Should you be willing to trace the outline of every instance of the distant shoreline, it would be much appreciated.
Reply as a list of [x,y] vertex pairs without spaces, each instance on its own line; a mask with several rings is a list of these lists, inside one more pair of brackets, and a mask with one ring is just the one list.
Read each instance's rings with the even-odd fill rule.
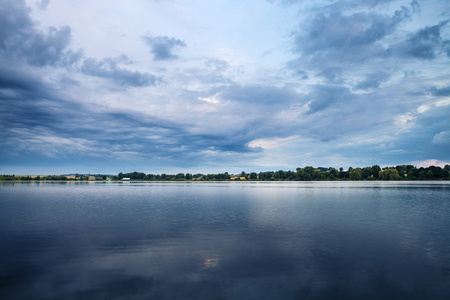
[[94,181],[64,180],[0,180],[0,183],[77,183],[81,184],[100,183],[167,183],[233,183],[261,183],[268,182],[266,183],[285,182],[290,183],[301,182],[367,182],[433,182],[450,182],[450,179],[426,180],[404,180],[399,180],[247,180],[243,181],[229,180],[185,180],[181,181],[173,180],[161,180],[157,181],[153,180],[139,180],[121,181],[123,180],[107,181],[100,180]]
[[317,167],[307,166],[303,168],[297,168],[296,171],[284,171],[284,170],[260,172],[259,173],[253,172],[248,173],[243,171],[239,174],[229,174],[228,172],[215,174],[203,174],[199,173],[195,174],[188,173],[168,174],[146,174],[142,172],[120,173],[118,175],[104,174],[78,174],[80,173],[57,175],[0,175],[0,181],[60,181],[83,182],[118,182],[137,181],[154,182],[215,181],[443,181],[450,180],[450,165],[447,165],[443,168],[436,166],[422,167],[418,168],[412,165],[398,165],[394,167],[386,167],[382,168],[376,165],[360,168],[353,168],[351,167],[346,170],[342,168],[337,169],[332,167]]

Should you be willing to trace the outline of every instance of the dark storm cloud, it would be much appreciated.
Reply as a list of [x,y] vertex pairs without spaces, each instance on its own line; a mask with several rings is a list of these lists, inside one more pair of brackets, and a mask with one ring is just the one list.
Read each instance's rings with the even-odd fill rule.
[[31,65],[38,66],[66,64],[72,64],[80,58],[81,50],[74,52],[67,49],[71,39],[71,28],[68,26],[63,26],[59,28],[49,27],[46,32],[38,31],[34,26],[29,15],[29,11],[24,1],[8,1],[2,4],[0,11],[0,50],[3,55],[16,59],[22,59]]
[[54,155],[63,159],[69,155],[92,156],[102,153],[105,159],[110,159],[125,153],[129,155],[148,156],[153,158],[176,159],[183,157],[195,158],[198,152],[207,149],[213,149],[217,151],[250,151],[245,146],[249,138],[207,134],[192,134],[188,132],[185,124],[183,124],[134,111],[102,111],[81,103],[69,102],[47,86],[42,80],[28,76],[19,78],[19,74],[0,72],[0,125],[3,129],[0,133],[0,149],[3,157],[9,156],[20,153],[29,157],[50,156]]
[[432,26],[427,26],[413,34],[408,40],[399,44],[394,46],[390,51],[392,51],[396,54],[400,56],[407,56],[415,58],[430,60],[436,58],[440,51],[445,51],[448,57],[450,49],[449,46],[450,40],[442,40],[441,33],[442,28],[448,24],[450,20],[446,20],[439,23],[439,24]]
[[[70,106],[62,103],[47,101],[41,99],[31,102],[26,99],[8,99],[11,101],[6,101],[1,98],[0,103],[2,103],[0,110],[0,115],[2,119],[0,123],[4,129],[0,135],[3,139],[3,142],[7,142],[7,138],[20,138],[20,132],[25,131],[29,132],[39,128],[41,129],[45,128],[52,132],[57,131],[63,131],[62,121],[69,116],[72,121],[76,120],[73,114],[70,113]],[[42,133],[47,133],[48,131],[37,130],[36,134]]]
[[154,85],[159,79],[155,76],[146,72],[131,71],[123,68],[118,67],[118,63],[127,63],[127,58],[124,56],[117,58],[106,58],[102,60],[98,60],[90,58],[85,59],[81,67],[81,71],[86,74],[93,76],[109,79],[122,86],[131,86],[138,87]]
[[[69,154],[75,154],[85,156],[95,155],[96,151],[88,153],[96,148],[110,158],[114,156],[114,152],[138,150],[143,153],[156,152],[162,156],[166,149],[159,149],[157,145],[161,141],[155,140],[151,143],[146,137],[149,133],[163,131],[161,142],[169,148],[169,144],[174,144],[177,135],[183,135],[177,124],[155,118],[149,118],[138,113],[134,114],[123,112],[113,113],[100,111],[95,107],[85,105],[80,102],[72,102],[59,94],[58,89],[53,88],[41,78],[34,75],[25,73],[19,68],[13,69],[6,67],[0,70],[0,129],[0,149],[1,155],[4,159],[20,154],[29,157],[35,157],[56,155],[60,157],[65,157]],[[95,119],[95,125],[91,124]]]
[[[58,101],[39,98],[32,101],[27,97],[3,98],[2,96],[0,110],[1,121],[0,125],[3,129],[0,134],[1,139],[0,148],[2,153],[18,153],[35,156],[57,154],[58,157],[66,157],[70,154],[85,156],[94,156],[101,152],[106,160],[125,152],[142,155],[151,154],[157,157],[171,157],[182,151],[177,149],[183,142],[188,145],[196,143],[195,138],[188,135],[176,124],[155,118],[150,118],[137,113],[128,113],[124,112],[106,113],[93,111],[90,107],[79,104],[67,102],[62,100]],[[148,138],[149,135],[155,135],[159,138]],[[200,140],[201,144],[205,140]]]
[[186,46],[185,42],[179,39],[171,38],[164,36],[157,36],[155,37],[143,37],[144,42],[151,47],[150,51],[154,56],[154,60],[169,60],[174,59],[178,57],[172,53],[175,48],[180,47],[184,47]]
[[9,91],[9,95],[11,96],[11,90],[15,93],[39,96],[46,94],[47,85],[30,76],[28,76],[6,67],[0,69],[0,94],[3,99],[5,91]]
[[183,157],[191,157],[193,160],[200,152],[208,149],[212,149],[216,151],[228,151],[247,152],[250,150],[244,145],[248,142],[248,138],[240,136],[205,134],[193,134],[188,131],[185,125],[177,122],[146,115],[135,112],[114,112],[116,113],[93,114],[87,113],[86,118],[91,117],[95,117],[99,124],[103,124],[103,129],[90,137],[97,140],[104,145],[104,148],[111,149],[115,149],[115,151],[125,151],[138,152],[142,155],[151,155],[155,157],[180,160]]
[[0,71],[0,124],[6,129],[2,131],[2,135],[10,133],[16,129],[26,129],[36,127],[46,127],[54,129],[61,128],[61,132],[65,128],[59,124],[63,121],[71,122],[77,119],[77,114],[81,111],[79,105],[65,101],[56,94],[58,93],[45,82],[36,76],[28,75],[18,71],[6,68]]

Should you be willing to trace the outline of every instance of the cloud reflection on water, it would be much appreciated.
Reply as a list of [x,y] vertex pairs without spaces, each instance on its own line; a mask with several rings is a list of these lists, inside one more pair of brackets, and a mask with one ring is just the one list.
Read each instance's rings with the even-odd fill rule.
[[445,253],[450,234],[439,229],[448,228],[450,207],[443,199],[448,193],[448,187],[415,189],[393,186],[360,186],[343,183],[310,185],[299,183],[250,185],[242,184],[168,185],[154,184],[121,186],[89,185],[80,186],[42,185],[38,188],[19,186],[2,189],[0,236],[5,243],[1,248],[1,280],[0,295],[10,299],[311,299],[421,299],[425,298],[444,299],[450,278],[450,257]]

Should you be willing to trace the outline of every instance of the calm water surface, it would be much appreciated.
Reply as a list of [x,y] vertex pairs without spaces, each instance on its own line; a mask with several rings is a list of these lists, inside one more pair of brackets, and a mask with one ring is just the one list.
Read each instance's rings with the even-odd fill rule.
[[0,183],[0,299],[450,299],[450,184],[445,182],[376,182],[188,183],[38,183]]

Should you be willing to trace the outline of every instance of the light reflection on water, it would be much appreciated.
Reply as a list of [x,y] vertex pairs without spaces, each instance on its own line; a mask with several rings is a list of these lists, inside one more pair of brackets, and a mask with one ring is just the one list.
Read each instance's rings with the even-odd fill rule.
[[46,183],[0,183],[0,299],[447,299],[450,292],[450,184],[439,182],[376,182],[184,183]]

